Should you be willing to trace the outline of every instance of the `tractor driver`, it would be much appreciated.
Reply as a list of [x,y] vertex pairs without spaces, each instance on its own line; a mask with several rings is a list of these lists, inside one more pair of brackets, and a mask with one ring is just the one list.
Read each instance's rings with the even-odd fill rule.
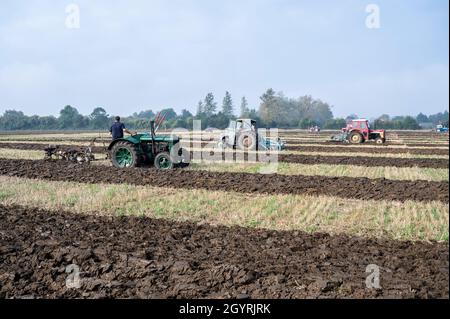
[[115,140],[121,138],[123,138],[124,134],[124,132],[131,135],[135,135],[137,134],[136,132],[132,132],[127,129],[126,129],[124,124],[120,122],[120,118],[121,117],[117,116],[115,117],[115,121],[110,128],[110,134],[112,135],[112,139]]

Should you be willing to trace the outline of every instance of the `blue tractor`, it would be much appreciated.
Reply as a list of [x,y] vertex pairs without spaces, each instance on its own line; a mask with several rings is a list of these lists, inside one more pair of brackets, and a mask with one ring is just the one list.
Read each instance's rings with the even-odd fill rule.
[[436,128],[436,132],[441,133],[448,133],[448,127],[446,127],[442,125],[437,125]]

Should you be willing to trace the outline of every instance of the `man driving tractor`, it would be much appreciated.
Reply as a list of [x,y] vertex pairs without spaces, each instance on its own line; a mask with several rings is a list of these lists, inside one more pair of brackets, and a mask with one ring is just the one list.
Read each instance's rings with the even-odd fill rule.
[[113,140],[120,139],[118,138],[123,138],[124,134],[124,132],[131,135],[135,135],[138,133],[130,131],[124,127],[126,126],[121,122],[120,121],[120,117],[118,116],[115,117],[115,122],[111,125],[110,130],[109,130]]

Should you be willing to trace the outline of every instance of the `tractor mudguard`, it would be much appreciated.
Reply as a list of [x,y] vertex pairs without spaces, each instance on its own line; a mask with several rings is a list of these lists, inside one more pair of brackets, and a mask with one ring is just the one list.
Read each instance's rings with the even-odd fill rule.
[[108,147],[109,152],[111,149],[112,151],[113,146],[117,143],[122,141],[129,142],[133,144],[138,144],[140,143],[140,139],[132,136],[125,138],[120,138],[113,141],[112,141]]

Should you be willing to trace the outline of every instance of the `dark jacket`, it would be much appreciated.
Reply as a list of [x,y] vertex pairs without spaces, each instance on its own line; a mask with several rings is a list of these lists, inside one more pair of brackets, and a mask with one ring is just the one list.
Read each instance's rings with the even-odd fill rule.
[[121,138],[123,138],[124,134],[125,125],[123,123],[119,122],[114,122],[110,128],[110,132],[112,133],[112,138],[113,140]]

